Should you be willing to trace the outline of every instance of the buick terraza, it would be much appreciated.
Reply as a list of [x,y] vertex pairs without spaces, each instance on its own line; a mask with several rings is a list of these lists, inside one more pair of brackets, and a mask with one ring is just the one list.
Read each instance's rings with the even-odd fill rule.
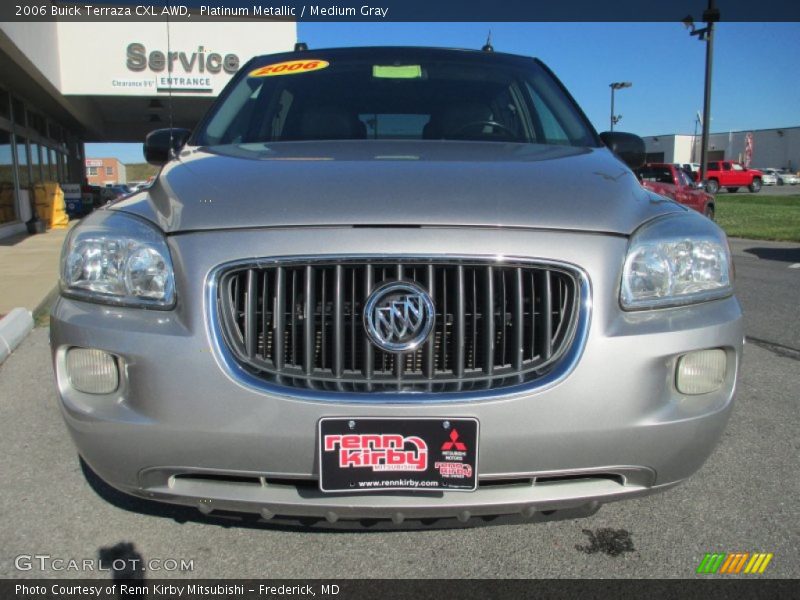
[[52,354],[63,416],[81,457],[104,482],[132,495],[214,511],[251,512],[269,518],[325,520],[372,519],[409,525],[432,519],[517,515],[531,519],[546,511],[593,510],[603,503],[665,490],[694,474],[713,450],[730,414],[742,347],[742,315],[733,291],[731,255],[725,235],[712,221],[642,187],[630,169],[644,162],[642,139],[619,132],[598,135],[559,80],[539,60],[493,52],[414,48],[360,48],[294,52],[260,57],[243,66],[196,129],[151,132],[143,148],[147,159],[163,168],[153,186],[94,213],[72,230],[63,250],[60,297],[52,310]]

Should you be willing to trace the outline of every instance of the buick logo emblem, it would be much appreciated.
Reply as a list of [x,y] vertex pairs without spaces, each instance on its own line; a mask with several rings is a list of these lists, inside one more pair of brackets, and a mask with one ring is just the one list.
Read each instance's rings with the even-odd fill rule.
[[435,316],[434,305],[427,291],[412,282],[397,281],[380,287],[373,291],[366,303],[364,317],[366,330],[372,342],[382,350],[397,353],[414,351],[427,339],[433,328]]

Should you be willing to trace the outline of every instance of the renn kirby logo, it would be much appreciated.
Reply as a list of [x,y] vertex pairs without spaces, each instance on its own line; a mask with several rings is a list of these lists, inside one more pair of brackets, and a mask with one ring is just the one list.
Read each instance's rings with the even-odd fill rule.
[[436,462],[434,466],[439,472],[442,477],[463,479],[471,477],[473,471],[471,465],[458,462],[452,462],[446,461],[444,462]]
[[324,450],[330,453],[338,450],[339,460],[339,467],[344,468],[370,468],[374,471],[423,471],[427,470],[428,452],[427,444],[421,438],[414,436],[404,437],[398,434],[348,434],[346,435],[326,435],[324,439]]

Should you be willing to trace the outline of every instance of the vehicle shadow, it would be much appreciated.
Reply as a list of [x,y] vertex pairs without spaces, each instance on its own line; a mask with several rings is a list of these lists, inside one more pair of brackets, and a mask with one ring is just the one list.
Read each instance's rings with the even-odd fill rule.
[[392,531],[457,529],[492,526],[541,523],[589,517],[596,513],[601,506],[595,502],[579,508],[537,512],[529,518],[519,515],[503,515],[487,517],[475,517],[464,523],[454,518],[409,520],[397,525],[387,519],[369,519],[338,521],[332,524],[321,518],[283,518],[278,516],[268,521],[255,514],[219,510],[207,515],[191,507],[158,502],[130,495],[116,489],[101,479],[82,458],[78,457],[83,474],[92,490],[105,501],[119,509],[148,516],[173,520],[178,524],[199,523],[227,528],[236,527],[277,531],[319,533],[363,533]]
[[800,262],[800,246],[791,248],[769,247],[757,247],[744,249],[744,252],[754,255],[760,259],[794,263]]

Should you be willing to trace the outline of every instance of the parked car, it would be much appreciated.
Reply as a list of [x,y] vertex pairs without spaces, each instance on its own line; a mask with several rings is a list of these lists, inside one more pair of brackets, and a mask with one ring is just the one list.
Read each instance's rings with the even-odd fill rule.
[[761,171],[762,175],[762,185],[768,186],[775,185],[779,184],[779,179],[777,175],[778,170],[771,168],[758,168],[757,170]]
[[795,185],[800,183],[800,178],[797,174],[790,171],[786,169],[777,169],[774,171],[776,177],[778,181],[778,185]]
[[692,208],[713,220],[715,213],[715,197],[704,191],[699,183],[692,181],[684,170],[672,164],[656,163],[648,163],[634,171],[644,187]]
[[712,221],[641,186],[631,169],[644,163],[644,141],[621,132],[598,134],[558,79],[537,59],[501,53],[423,48],[340,48],[254,57],[235,75],[194,132],[180,129],[153,131],[145,141],[145,158],[162,169],[152,187],[95,212],[71,231],[64,247],[61,293],[52,310],[51,345],[61,411],[86,467],[117,489],[147,499],[193,506],[205,513],[229,510],[255,513],[266,519],[350,520],[468,519],[504,514],[528,517],[553,509],[590,514],[601,503],[667,490],[697,471],[718,443],[731,410],[743,339],[742,314],[732,288],[732,261],[724,232]]
[[68,215],[72,218],[81,218],[92,212],[95,208],[101,204],[101,189],[99,186],[84,184],[80,186],[80,198],[74,198],[67,200],[66,205]]
[[742,187],[746,187],[753,193],[759,192],[762,186],[762,175],[761,171],[754,169],[749,169],[737,162],[731,161],[709,161],[706,176],[706,189],[709,193],[714,194],[722,187],[726,188],[728,192],[732,193],[736,192]]
[[699,163],[672,163],[677,167],[681,169],[687,173],[692,179],[696,179],[696,175],[699,171],[700,167]]
[[100,192],[103,203],[113,202],[122,198],[130,194],[131,191],[126,184],[114,184],[102,187]]
[[800,181],[800,176],[797,175],[797,173],[793,173],[787,169],[782,169],[780,173],[778,174],[778,178],[782,181],[784,185],[797,185]]
[[126,186],[128,189],[128,193],[134,193],[138,191],[144,187],[147,182],[141,181],[134,182],[129,182]]

